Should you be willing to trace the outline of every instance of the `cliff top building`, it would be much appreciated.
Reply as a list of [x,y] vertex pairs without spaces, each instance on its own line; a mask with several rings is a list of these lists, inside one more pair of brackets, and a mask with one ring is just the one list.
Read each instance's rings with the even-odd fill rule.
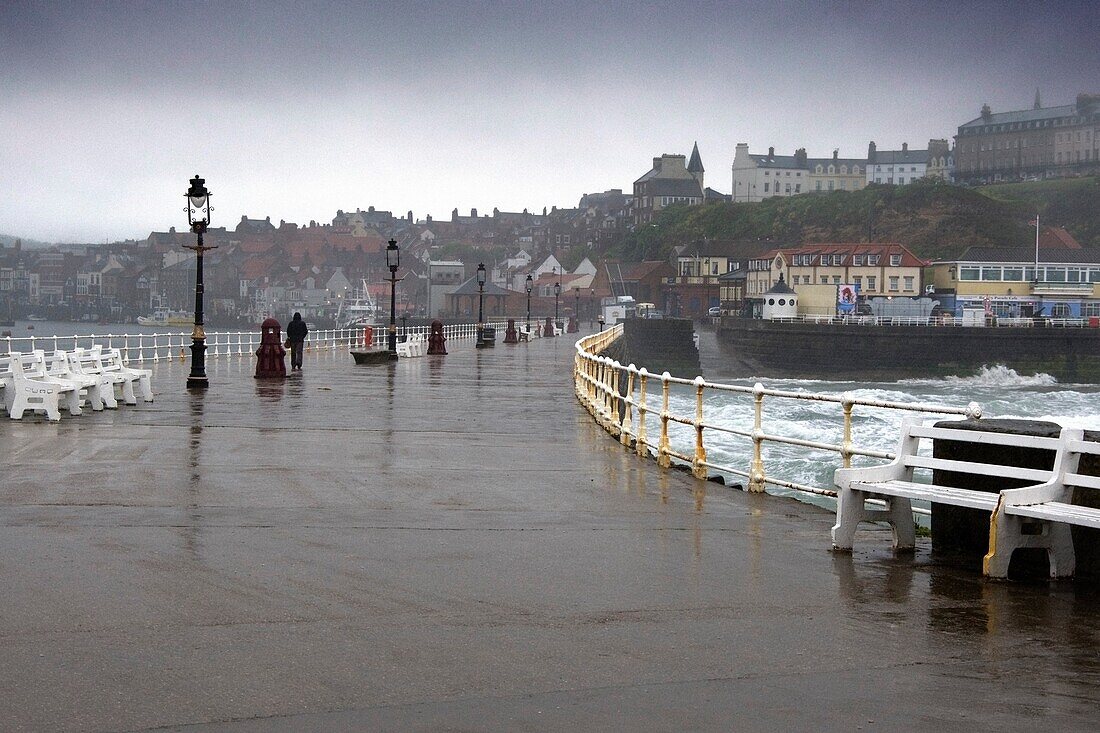
[[1030,109],[995,113],[988,104],[983,105],[978,117],[959,126],[955,141],[956,181],[972,184],[1056,177],[1074,174],[1088,174],[1100,170],[1100,95],[1079,94],[1074,104],[1043,108],[1037,91],[1034,106]]

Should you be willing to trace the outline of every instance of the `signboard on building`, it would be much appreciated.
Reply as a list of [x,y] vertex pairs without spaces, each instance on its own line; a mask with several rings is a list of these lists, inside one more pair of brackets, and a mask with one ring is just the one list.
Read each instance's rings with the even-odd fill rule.
[[849,315],[855,312],[858,299],[859,289],[859,285],[849,284],[839,284],[837,287],[837,310],[842,315]]

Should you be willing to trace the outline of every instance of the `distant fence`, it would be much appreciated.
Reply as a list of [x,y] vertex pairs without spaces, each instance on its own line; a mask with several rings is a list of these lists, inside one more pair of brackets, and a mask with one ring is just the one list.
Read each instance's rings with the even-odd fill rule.
[[[767,484],[816,495],[836,497],[836,490],[781,478],[778,468],[770,474],[765,461],[764,445],[771,443],[839,454],[838,466],[850,467],[854,455],[888,460],[894,458],[893,452],[858,446],[852,440],[852,412],[859,407],[941,415],[957,415],[975,419],[982,417],[981,407],[973,402],[963,407],[913,402],[898,402],[856,397],[850,393],[836,394],[770,389],[757,382],[753,387],[708,382],[700,376],[692,379],[653,374],[632,364],[626,366],[601,354],[624,332],[621,324],[577,341],[574,374],[576,397],[602,427],[642,457],[654,457],[663,468],[676,462],[689,467],[696,478],[706,479],[711,471],[747,478],[747,491],[764,491]],[[765,404],[772,399],[802,401],[835,405],[843,439],[839,443],[821,442],[781,433],[782,426],[766,419]],[[721,394],[744,397],[744,409],[753,411],[752,429],[735,428],[707,416],[708,399]],[[708,459],[708,451],[731,441],[751,442],[749,465],[725,465]],[[679,413],[673,412],[670,397],[677,386],[688,395],[693,394],[692,409]],[[689,429],[673,436],[676,425]],[[928,514],[927,510],[915,509],[916,513]]]
[[[12,336],[0,337],[0,353],[27,352],[39,349],[50,351],[62,350],[69,351],[79,347],[87,348],[98,345],[108,348],[119,348],[127,363],[141,363],[188,358],[192,341],[190,333],[138,333],[115,334],[26,336]],[[342,348],[383,348],[387,343],[387,325],[373,327],[373,336],[369,345],[364,342],[365,329],[321,329],[310,332],[306,344],[307,350],[330,350]],[[207,358],[252,356],[259,347],[261,333],[257,331],[206,331]],[[444,325],[444,334],[448,341],[476,338],[477,324]],[[426,326],[398,328],[398,335],[427,334],[430,329]],[[503,331],[505,324],[500,323],[486,323]]]
[[796,316],[774,318],[769,320],[790,323],[806,323],[848,326],[917,326],[940,327],[1043,328],[1081,328],[1096,327],[1099,322],[1095,317],[1067,318],[988,317],[982,324],[974,324],[966,322],[960,317],[949,315],[924,316],[824,315],[805,314]]

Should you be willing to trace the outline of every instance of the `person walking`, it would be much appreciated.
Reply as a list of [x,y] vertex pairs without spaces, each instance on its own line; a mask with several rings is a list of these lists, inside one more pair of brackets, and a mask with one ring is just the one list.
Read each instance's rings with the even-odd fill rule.
[[288,325],[286,330],[287,340],[290,346],[291,352],[291,362],[292,370],[301,370],[304,343],[308,330],[306,324],[302,319],[300,313],[295,312],[292,321]]

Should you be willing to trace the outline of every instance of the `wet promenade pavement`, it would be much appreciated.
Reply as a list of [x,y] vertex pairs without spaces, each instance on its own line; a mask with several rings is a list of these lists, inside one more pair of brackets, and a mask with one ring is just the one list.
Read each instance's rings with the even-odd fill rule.
[[1100,602],[1080,587],[987,582],[965,570],[931,564],[926,540],[915,557],[893,559],[886,534],[862,543],[853,557],[829,553],[830,513],[786,499],[745,494],[640,460],[600,430],[574,400],[571,383],[572,337],[476,351],[470,342],[453,342],[449,357],[408,359],[391,366],[356,367],[346,353],[308,353],[304,372],[280,384],[256,382],[251,360],[212,360],[208,393],[185,392],[186,364],[164,361],[154,368],[155,403],[45,423],[39,419],[0,422],[0,731],[510,731],[1095,730],[1100,727]]

